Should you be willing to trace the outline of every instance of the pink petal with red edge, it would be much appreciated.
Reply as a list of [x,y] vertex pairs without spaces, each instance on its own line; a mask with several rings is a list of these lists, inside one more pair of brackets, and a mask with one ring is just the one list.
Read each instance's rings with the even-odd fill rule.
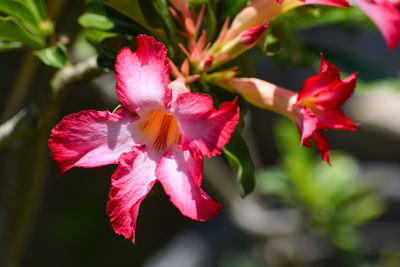
[[320,73],[316,75],[312,76],[306,80],[301,89],[298,96],[296,104],[300,104],[305,100],[310,97],[314,97],[320,94],[330,91],[332,86],[339,82],[341,82],[340,77],[340,72],[336,67],[325,60],[321,53],[321,62]]
[[137,117],[133,116],[130,112],[120,108],[114,115],[107,111],[84,111],[66,116],[52,131],[49,141],[48,140],[52,158],[58,162],[60,174],[73,167],[96,167],[111,164],[116,164],[121,154],[130,150],[132,146],[136,144],[132,136],[132,132],[130,128],[130,124],[135,121]]
[[172,93],[172,101],[175,101],[179,95],[183,93],[190,92],[189,88],[182,82],[177,80],[173,81],[168,85],[168,87]]
[[193,158],[188,151],[182,151],[177,149],[170,154],[165,155],[158,164],[156,171],[156,175],[163,187],[166,193],[170,198],[171,202],[179,209],[182,214],[194,220],[202,221],[214,218],[218,213],[221,207],[218,203],[209,197],[200,187],[203,169],[203,160]]
[[330,91],[315,97],[315,104],[323,109],[329,109],[337,107],[343,105],[349,98],[353,94],[356,84],[357,79],[356,76],[357,73],[353,73],[353,74],[349,76],[341,82],[336,84]]
[[315,143],[318,149],[319,150],[323,160],[330,164],[329,156],[330,152],[330,146],[329,142],[323,134],[318,131],[316,131],[311,137],[311,138]]
[[315,4],[324,5],[340,7],[347,8],[345,7],[350,7],[350,4],[345,0],[299,0],[306,3],[307,4]]
[[170,66],[167,57],[167,50],[163,44],[158,42],[152,37],[143,35],[139,35],[136,39],[137,46],[137,50],[133,52],[127,47],[123,48],[119,53],[117,57],[115,67],[117,86],[117,92],[121,105],[139,113],[143,110],[150,109],[164,109],[171,99],[171,93],[167,86],[170,81]]
[[179,95],[176,101],[172,104],[171,109],[177,120],[181,137],[179,143],[180,147],[184,150],[189,150],[195,158],[204,156],[211,157],[221,153],[223,147],[229,140],[233,131],[234,131],[239,118],[239,108],[236,100],[232,102],[225,102],[221,104],[219,110],[214,109],[212,98],[208,95],[195,93],[186,93]]
[[392,2],[388,0],[354,0],[357,5],[366,13],[375,24],[381,32],[387,44],[391,50],[395,49],[400,40],[400,12],[398,8],[400,2]]
[[307,146],[309,145],[305,144],[306,140],[316,131],[317,131],[318,125],[318,120],[316,116],[309,108],[305,107],[299,107],[298,110],[300,114],[300,120],[297,124],[301,135],[301,145],[305,145]]
[[108,201],[106,211],[109,216],[113,228],[116,233],[122,235],[126,238],[135,241],[136,222],[141,202],[149,192],[157,180],[155,174],[157,163],[160,157],[159,155],[149,155],[147,151],[135,147],[132,151],[123,154],[119,160],[118,167],[112,176],[112,186],[109,195],[110,200]]
[[262,36],[264,32],[268,27],[269,24],[266,22],[263,23],[257,26],[251,28],[244,31],[240,34],[240,42],[249,47],[252,47],[256,45]]
[[336,109],[324,110],[315,110],[315,114],[317,115],[318,121],[318,128],[326,129],[329,128],[347,130],[355,131],[357,129],[358,125],[359,124],[353,123],[355,122],[350,121],[343,111],[339,108],[334,108]]

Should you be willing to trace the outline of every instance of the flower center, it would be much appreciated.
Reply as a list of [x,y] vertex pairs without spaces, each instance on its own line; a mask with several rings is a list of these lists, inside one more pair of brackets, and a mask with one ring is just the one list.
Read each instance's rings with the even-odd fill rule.
[[163,151],[165,148],[173,146],[178,144],[180,135],[179,133],[178,124],[174,116],[161,111],[155,110],[151,114],[140,126],[141,131],[145,139],[149,141],[151,147],[159,151]]

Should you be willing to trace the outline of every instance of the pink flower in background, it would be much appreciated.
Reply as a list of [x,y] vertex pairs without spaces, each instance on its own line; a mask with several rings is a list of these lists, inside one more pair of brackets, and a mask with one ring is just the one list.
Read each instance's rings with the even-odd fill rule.
[[[399,9],[400,1],[392,2],[389,0],[354,0],[355,4],[362,10],[366,13],[366,14],[374,23],[378,28],[383,36],[386,42],[390,49],[395,49],[400,40],[400,13]],[[337,2],[338,4],[342,2],[344,7],[344,5],[348,1],[344,0],[300,0],[308,4],[313,4],[332,5],[332,3]]]
[[328,141],[320,130],[329,128],[356,131],[357,125],[348,119],[339,106],[343,105],[352,94],[356,84],[356,73],[352,74],[343,80],[340,79],[340,72],[335,66],[327,62],[321,54],[321,62],[320,73],[307,79],[303,85],[297,97],[297,101],[294,105],[294,119],[301,135],[301,144],[311,148],[310,139],[314,141],[322,156],[325,161],[329,162],[329,156],[330,146]]
[[[255,26],[265,21],[270,21],[282,14],[290,10],[299,6],[313,4],[333,6],[345,8],[350,7],[348,0],[284,0],[280,1],[276,0],[255,0],[236,15],[227,33],[227,37],[231,38],[237,34],[245,30]],[[366,13],[379,29],[390,49],[394,50],[400,40],[400,10],[399,12],[400,1],[394,2],[387,0],[354,0],[355,4]]]
[[254,0],[240,11],[235,17],[227,31],[226,35],[228,39],[232,38],[242,32],[246,30],[261,24],[262,23],[271,21],[280,15],[294,8],[307,4],[314,4],[327,5],[341,7],[349,7],[349,3],[345,0]]
[[378,28],[382,34],[386,42],[390,49],[394,50],[399,42],[400,40],[400,12],[399,10],[400,2],[392,2],[389,0],[353,0],[370,18],[375,24]]
[[[389,0],[354,0],[355,4],[371,19],[378,28],[383,36],[386,42],[390,49],[394,50],[399,42],[400,40],[400,13],[399,9],[400,1],[392,2]],[[347,0],[300,0],[307,4],[334,5],[335,1],[338,5],[336,6],[341,6],[345,7]]]
[[207,195],[201,188],[204,156],[211,157],[221,153],[222,148],[228,141],[237,124],[239,116],[239,109],[236,101],[222,103],[219,110],[215,110],[210,96],[191,92],[180,82],[170,82],[170,68],[167,58],[167,51],[163,44],[157,42],[151,37],[142,35],[137,37],[137,49],[134,53],[126,47],[119,52],[115,65],[118,97],[123,107],[114,114],[107,111],[83,111],[67,116],[52,130],[49,145],[53,159],[57,161],[61,173],[73,167],[96,167],[111,164],[119,164],[112,177],[112,187],[109,195],[110,199],[107,205],[107,212],[115,232],[134,241],[136,222],[140,204],[155,183],[159,181],[172,202],[182,214],[192,219],[201,221],[216,217],[221,206]]
[[[350,5],[347,0],[298,0],[308,4],[313,4],[324,5],[340,7],[350,7]],[[290,1],[292,0],[288,0]]]

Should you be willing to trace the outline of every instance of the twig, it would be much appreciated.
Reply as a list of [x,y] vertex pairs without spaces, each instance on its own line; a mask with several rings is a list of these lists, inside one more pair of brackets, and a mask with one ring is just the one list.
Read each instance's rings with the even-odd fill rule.
[[2,119],[6,119],[13,114],[20,108],[23,101],[28,91],[28,89],[34,78],[38,68],[40,61],[33,55],[31,51],[28,51],[20,64],[20,67],[17,74],[15,75],[17,78],[13,87],[9,98],[6,103],[3,114],[2,115]]

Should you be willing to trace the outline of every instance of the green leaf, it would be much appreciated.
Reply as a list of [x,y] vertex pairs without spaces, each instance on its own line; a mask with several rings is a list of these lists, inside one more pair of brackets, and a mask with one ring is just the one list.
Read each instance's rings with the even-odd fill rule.
[[[151,22],[160,19],[154,17],[154,14],[147,17],[147,20],[145,16],[141,5],[138,0],[109,0],[104,3],[109,6],[123,14],[139,24],[151,32],[151,33],[157,40],[167,44],[168,39],[165,31],[161,28],[153,27]],[[151,1],[146,0],[146,3]]]
[[46,14],[43,2],[42,0],[13,0],[21,3],[29,9],[32,15],[33,14],[34,15],[37,21],[41,21],[46,20]]
[[219,0],[217,3],[217,9],[218,19],[218,23],[222,24],[228,16],[232,19],[241,11],[248,1],[249,0],[233,0],[235,1],[229,0]]
[[37,12],[42,20],[45,20],[46,18],[46,14],[45,7],[43,1],[44,0],[29,0],[30,3],[31,1],[31,5],[36,7]]
[[134,47],[135,44],[130,41],[132,40],[127,39],[126,36],[118,35],[116,35],[116,36],[104,39],[100,44],[96,46],[96,47],[100,53],[110,58],[115,59],[117,55],[121,48],[126,47]]
[[[168,4],[166,0],[153,0],[148,2],[153,2],[154,8],[160,16],[164,23],[168,33],[168,38],[169,42],[168,51],[170,58],[174,58],[176,55],[177,51],[181,52],[181,50],[178,45],[180,43],[184,43],[185,39],[181,35],[177,34],[178,32],[176,28],[175,20],[173,18],[170,13]],[[148,10],[145,12],[148,12],[152,10],[148,7],[144,10]]]
[[64,47],[60,45],[55,45],[57,46],[50,47],[40,50],[36,51],[35,54],[38,58],[39,57],[42,62],[47,65],[56,68],[61,68],[65,66],[67,59],[66,51],[65,47]]
[[139,33],[143,33],[147,32],[145,28],[133,21],[128,17],[108,6],[103,3],[97,2],[90,2],[87,6],[84,14],[78,20],[81,25],[87,28],[93,28],[117,33],[126,34],[134,36]]
[[96,45],[100,44],[101,42],[107,38],[118,36],[118,34],[116,33],[112,33],[100,30],[92,29],[86,29],[84,33],[86,38],[91,44]]
[[146,19],[144,17],[139,4],[138,0],[109,0],[104,3],[109,6],[113,8],[126,16],[137,22],[143,26],[147,28],[149,28],[149,24],[148,26]]
[[36,48],[43,47],[45,43],[42,39],[35,36],[30,33],[17,21],[11,17],[0,17],[0,39],[8,41],[19,41],[25,44]]
[[40,32],[40,26],[39,28],[40,20],[39,22],[26,6],[19,2],[8,0],[2,0],[4,1],[0,1],[0,12],[3,12],[16,18],[17,18],[29,26],[32,30],[36,32]]
[[12,42],[0,40],[0,51],[6,51],[16,49],[23,47],[23,44],[19,42]]
[[210,1],[208,0],[207,3],[207,34],[210,41],[214,36],[216,32],[217,26],[217,21],[216,14],[212,5]]
[[177,32],[176,29],[174,21],[172,17],[168,8],[168,5],[166,0],[156,0],[154,4],[155,8],[162,18],[165,24],[167,29],[170,34],[174,34]]
[[229,143],[223,147],[223,151],[231,167],[235,173],[239,190],[241,196],[244,197],[248,194],[254,190],[255,184],[254,165],[250,156],[246,143],[239,132],[235,131],[232,135]]

